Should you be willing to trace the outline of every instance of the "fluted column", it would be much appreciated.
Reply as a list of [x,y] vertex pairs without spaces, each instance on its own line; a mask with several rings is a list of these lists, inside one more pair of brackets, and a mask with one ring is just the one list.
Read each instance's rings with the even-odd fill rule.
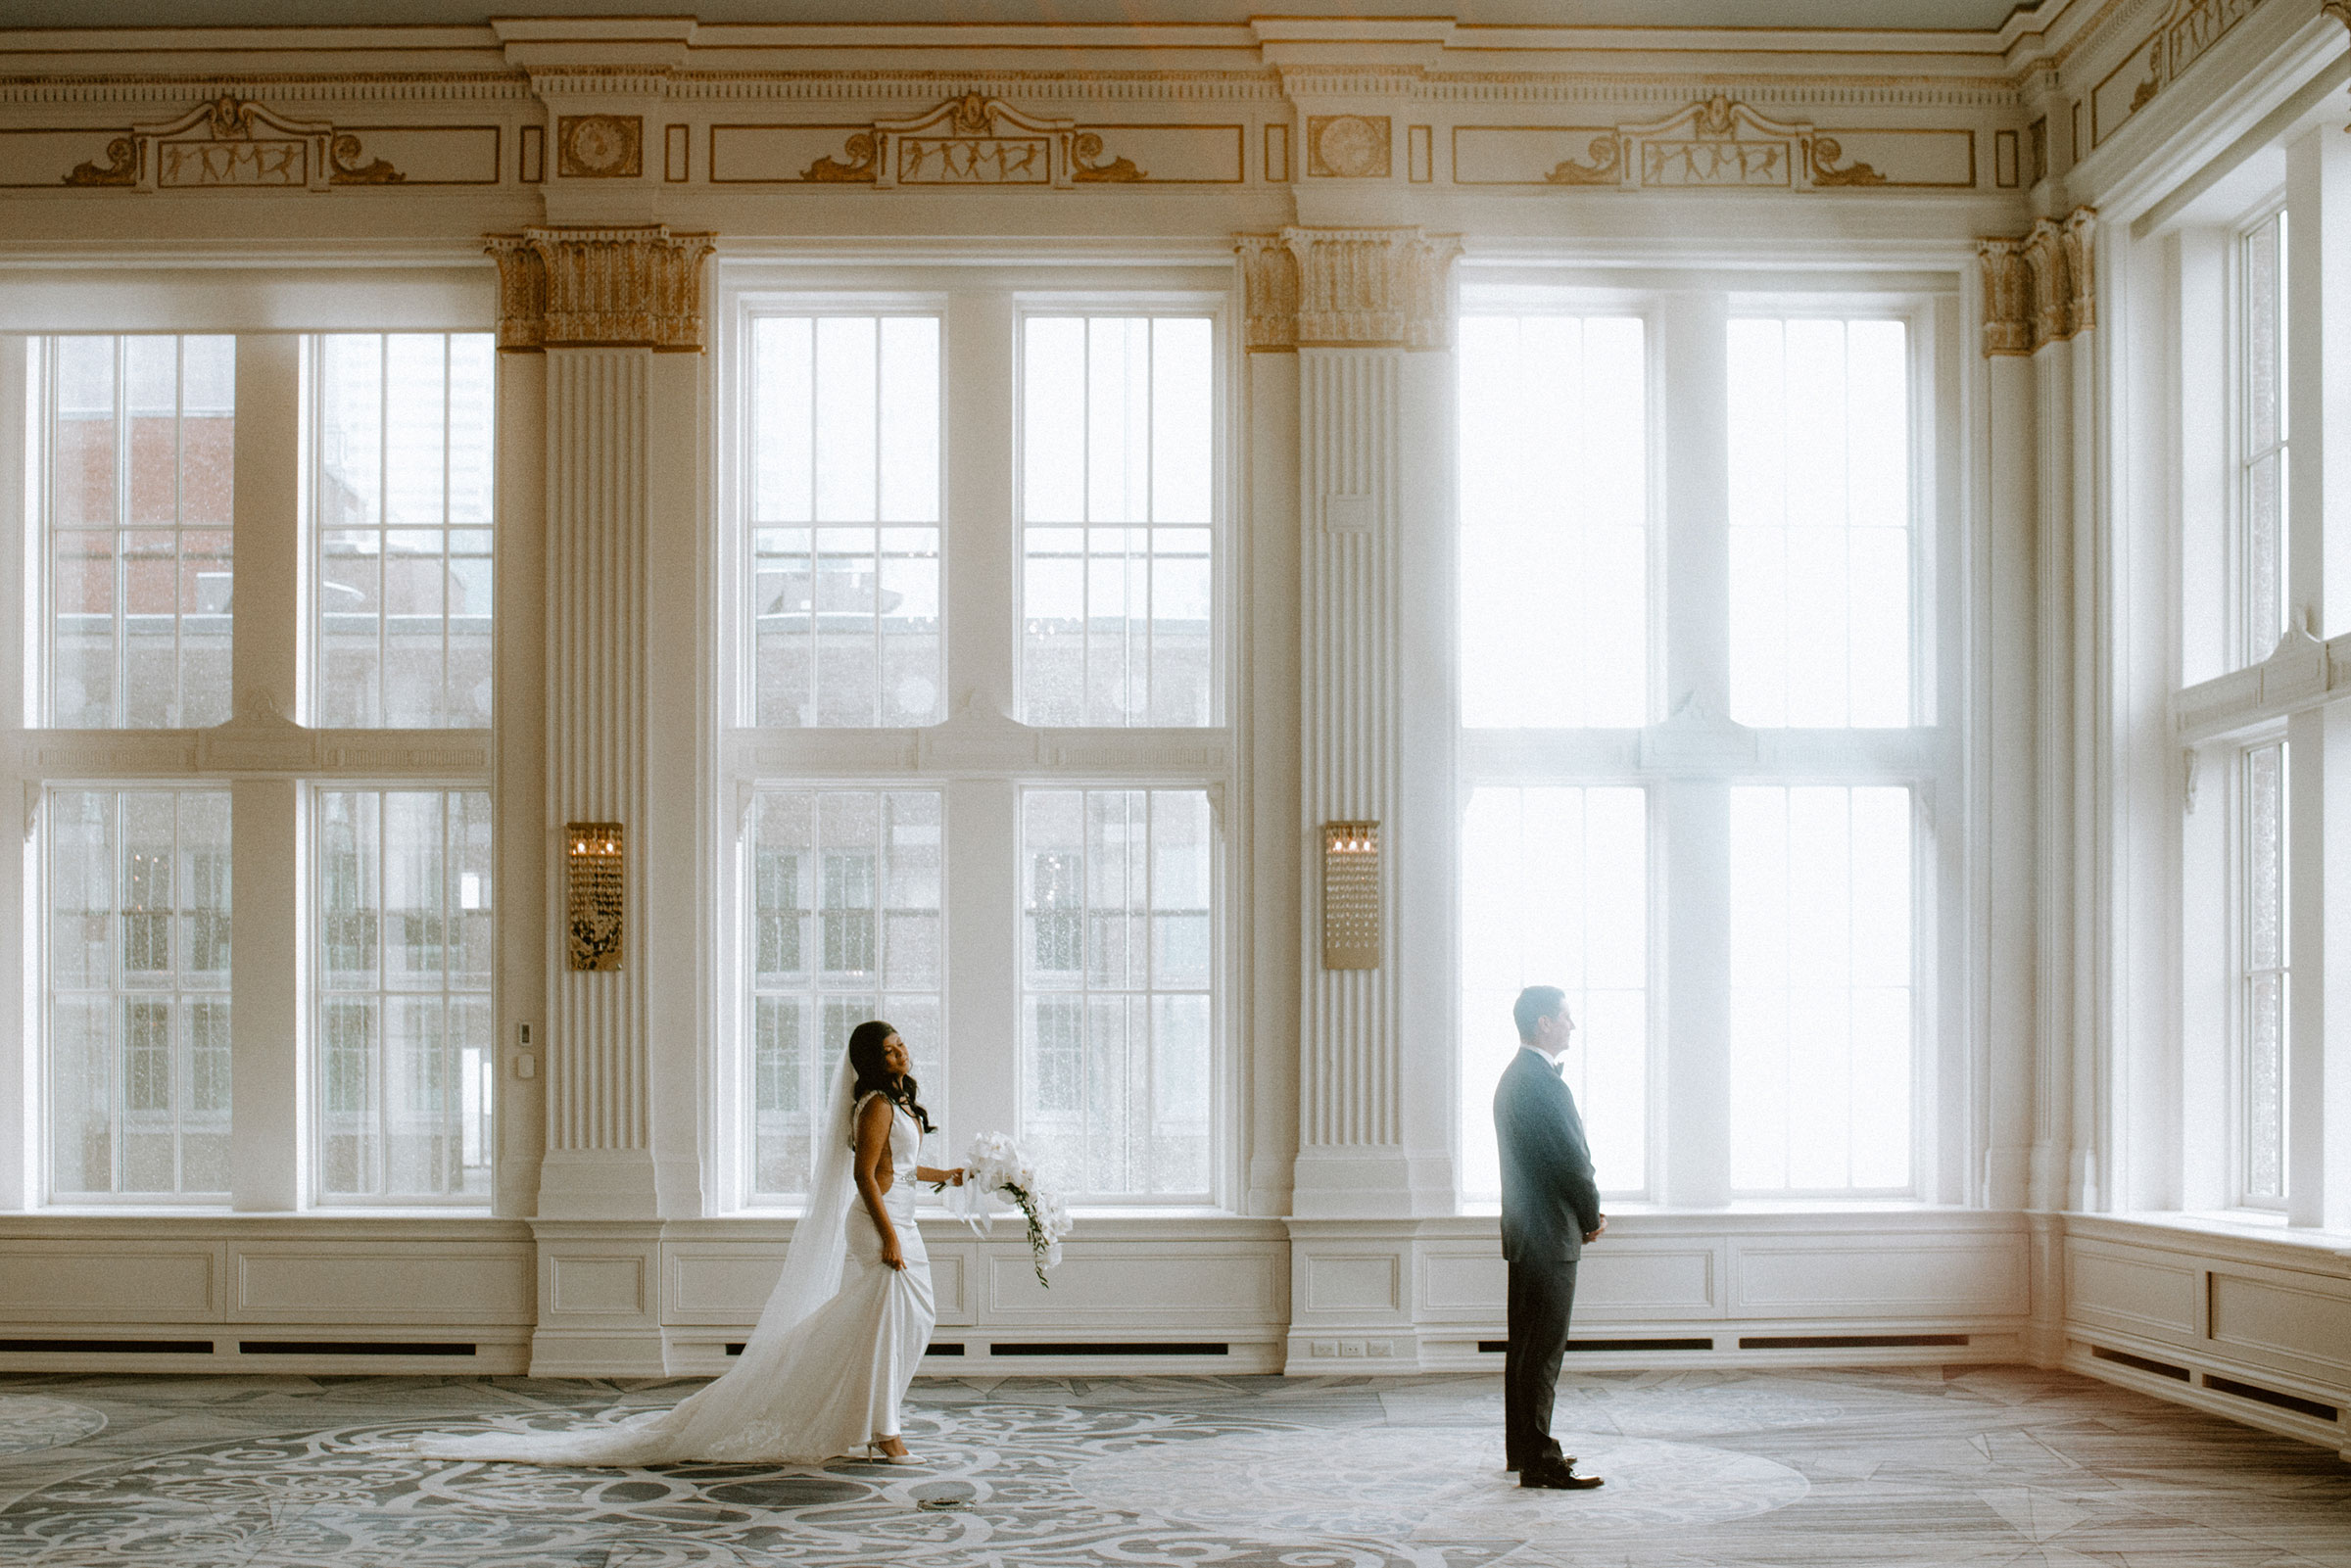
[[[1301,806],[1307,855],[1299,1141],[1292,1204],[1298,1217],[1391,1217],[1452,1210],[1453,868],[1454,601],[1449,542],[1453,393],[1448,270],[1458,245],[1412,229],[1294,229],[1242,241],[1252,349],[1297,354],[1303,745]],[[1378,965],[1365,970],[1323,967],[1320,825],[1340,820],[1380,826]]]
[[[2087,335],[2094,326],[2094,212],[2081,208],[2062,220],[2041,219],[2024,237],[1983,241],[1983,351],[1990,359],[1991,429],[2031,438],[2030,453],[2009,449],[1993,471],[1995,504],[2029,508],[2030,515],[1993,519],[1995,560],[2024,537],[2033,540],[2033,791],[2030,824],[2011,822],[2010,840],[2034,842],[2030,887],[1995,871],[1990,919],[2008,937],[1993,944],[1994,972],[2020,958],[2021,907],[2030,900],[2034,1011],[2030,1071],[2030,1134],[2002,1113],[2022,1109],[2026,1087],[2010,1076],[2024,1066],[1999,1038],[2008,1012],[1993,1018],[1995,1078],[1988,1089],[1995,1122],[1990,1129],[1986,1181],[1992,1197],[2043,1211],[2099,1206],[2105,1123],[2099,1090],[2103,1053],[2094,1002],[2094,867],[2083,864],[2079,847],[2095,843],[2096,734],[2087,719],[2096,711],[2098,611],[2090,466],[2094,375]],[[1995,759],[1992,810],[2013,816],[2022,802],[2004,783],[2015,778],[2013,755]],[[2018,690],[2018,640],[2009,643],[1994,684]],[[1995,594],[1994,604],[2020,616],[2025,607]]]
[[[655,731],[683,712],[691,750],[693,705],[671,691],[656,710],[653,693],[661,615],[653,600],[662,566],[651,544],[677,499],[666,495],[660,453],[682,440],[691,451],[698,429],[691,360],[702,344],[699,274],[709,238],[653,227],[534,230],[491,242],[502,270],[501,349],[545,355],[546,821],[554,865],[548,949],[546,1143],[537,1209],[541,1219],[627,1220],[698,1210],[698,1195],[669,1191],[696,1169],[691,1148],[657,1167],[658,1133],[651,1004],[667,974],[692,961],[693,926],[653,921],[649,867],[693,865],[691,846],[668,843],[679,821],[693,822],[691,801],[655,808],[648,795],[649,756],[672,749]],[[561,833],[568,823],[619,823],[624,846],[621,957],[617,968],[576,969],[570,962]],[[693,537],[692,496],[675,525]],[[690,1052],[696,1029],[679,1028],[680,1050]],[[665,429],[683,404],[687,429]],[[692,1082],[691,1057],[676,1064]]]

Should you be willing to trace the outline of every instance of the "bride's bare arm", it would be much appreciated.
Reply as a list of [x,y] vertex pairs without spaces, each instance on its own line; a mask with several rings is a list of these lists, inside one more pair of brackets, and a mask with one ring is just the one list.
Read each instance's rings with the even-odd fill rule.
[[905,1266],[899,1240],[883,1199],[895,1177],[888,1162],[893,1108],[887,1099],[878,1093],[867,1100],[857,1117],[853,1179],[881,1235],[883,1261],[895,1270]]
[[963,1184],[966,1173],[965,1167],[931,1167],[917,1165],[915,1174],[918,1181],[932,1183],[939,1187],[950,1185],[959,1186]]

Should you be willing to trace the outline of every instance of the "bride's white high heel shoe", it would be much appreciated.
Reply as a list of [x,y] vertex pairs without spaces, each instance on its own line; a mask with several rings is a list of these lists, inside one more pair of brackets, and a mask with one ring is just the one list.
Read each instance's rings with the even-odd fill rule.
[[923,1462],[919,1456],[910,1451],[894,1455],[883,1450],[879,1441],[870,1441],[866,1446],[866,1461],[871,1462],[895,1465],[916,1465]]

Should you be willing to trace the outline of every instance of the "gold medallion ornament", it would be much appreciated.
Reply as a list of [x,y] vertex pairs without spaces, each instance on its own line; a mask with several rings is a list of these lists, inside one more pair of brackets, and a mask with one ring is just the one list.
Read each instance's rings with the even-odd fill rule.
[[612,115],[563,116],[558,120],[558,170],[566,178],[640,178],[643,171],[643,124],[641,117]]
[[1391,174],[1391,122],[1387,117],[1345,115],[1329,117],[1311,117],[1308,123],[1309,172],[1315,176],[1348,178],[1385,178]]

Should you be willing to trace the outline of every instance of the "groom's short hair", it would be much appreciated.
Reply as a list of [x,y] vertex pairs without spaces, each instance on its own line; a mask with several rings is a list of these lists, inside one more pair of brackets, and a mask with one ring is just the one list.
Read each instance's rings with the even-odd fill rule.
[[1522,990],[1513,1006],[1513,1018],[1522,1043],[1533,1044],[1537,1040],[1539,1021],[1558,1014],[1565,1000],[1565,994],[1559,987],[1547,985],[1532,985]]

